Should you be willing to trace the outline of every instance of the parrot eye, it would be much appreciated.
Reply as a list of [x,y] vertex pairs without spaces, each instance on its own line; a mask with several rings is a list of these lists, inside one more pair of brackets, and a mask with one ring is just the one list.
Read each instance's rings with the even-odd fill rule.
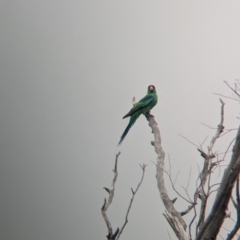
[[152,90],[150,91],[154,90],[155,87],[152,85],[150,85],[149,88],[149,90]]

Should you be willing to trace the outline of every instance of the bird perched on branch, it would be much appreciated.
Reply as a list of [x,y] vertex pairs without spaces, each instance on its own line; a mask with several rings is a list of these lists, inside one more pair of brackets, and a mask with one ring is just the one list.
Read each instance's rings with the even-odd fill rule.
[[157,104],[158,98],[155,87],[154,85],[150,85],[149,87],[148,85],[147,95],[138,102],[134,104],[133,108],[123,117],[123,119],[128,117],[130,116],[129,124],[128,125],[122,135],[118,145],[120,145],[126,136],[131,127],[132,127],[140,115],[143,114],[146,116],[151,116],[150,114],[150,110]]

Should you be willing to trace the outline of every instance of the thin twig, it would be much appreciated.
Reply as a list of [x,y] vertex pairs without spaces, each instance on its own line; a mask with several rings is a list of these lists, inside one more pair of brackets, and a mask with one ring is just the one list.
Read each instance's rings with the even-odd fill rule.
[[240,96],[240,94],[227,83],[227,81],[224,81],[224,83],[236,94],[239,98]]
[[188,189],[191,176],[192,166],[190,168],[189,176],[186,188],[186,192]]
[[125,221],[116,239],[117,240],[119,239],[125,227],[128,222],[128,218],[130,210],[131,209],[134,198],[138,190],[141,185],[144,178],[145,170],[145,169],[147,165],[144,164],[139,166],[142,168],[142,176],[140,182],[138,184],[136,190],[135,188],[135,192],[132,188],[131,191],[132,189],[132,197],[130,201],[128,209],[125,217]]
[[192,142],[187,138],[180,134],[177,134],[180,136],[185,139],[190,143],[198,148],[198,146]]
[[[171,172],[172,168],[171,163],[170,156],[168,156],[169,160],[169,174],[165,169],[164,171],[167,175],[168,176],[170,181],[172,185],[173,190],[183,199],[187,201],[187,199],[182,196],[175,188],[175,183],[177,179],[179,172],[179,170],[176,176],[174,182],[172,179]],[[191,203],[190,201],[189,203]]]
[[[189,224],[189,233],[190,239],[192,239],[191,230],[192,223],[193,223],[197,215],[196,208],[194,204],[193,208],[194,206],[194,215],[192,219]],[[196,230],[197,232],[197,228],[196,226]]]
[[208,136],[206,136],[206,137],[202,143],[200,145],[200,149],[202,149],[202,147],[205,142],[208,138]]
[[222,161],[224,161],[227,153],[228,153],[228,151],[230,147],[233,143],[235,141],[236,137],[230,142],[230,143],[227,148],[223,157]]
[[[223,125],[224,119],[224,103],[221,98],[220,100],[221,104],[221,108],[220,115],[221,115],[219,124],[217,127],[215,135],[212,138],[207,148],[208,152],[206,153],[202,150],[198,148],[197,150],[201,153],[201,155],[204,159],[204,163],[203,168],[199,176],[200,182],[194,195],[194,202],[196,202],[198,197],[201,201],[200,210],[198,223],[197,224],[197,228],[199,228],[195,231],[201,230],[205,221],[205,214],[207,202],[210,190],[209,185],[210,187],[210,180],[212,169],[213,166],[214,168],[214,164],[212,167],[212,159],[216,157],[213,153],[213,147],[216,141],[219,137],[223,131],[224,127]],[[208,190],[207,194],[205,193],[204,188],[205,185],[208,180]]]
[[225,103],[221,100],[223,99],[220,99],[221,105],[222,103],[221,110],[221,119],[220,124],[219,124],[215,135],[212,139],[208,148],[209,155],[212,154],[212,149],[214,144],[219,137],[223,131],[224,127],[223,125],[224,119],[224,107]]
[[173,189],[180,197],[189,203],[192,204],[192,202],[191,202],[183,196],[177,191],[175,187],[175,183],[173,182],[171,177],[168,173],[168,172],[165,171],[165,172],[169,178],[170,181]]
[[238,130],[236,129],[231,129],[229,130],[225,129],[226,132],[220,135],[222,136],[219,137],[222,137],[227,134],[231,132],[232,131]]
[[222,97],[231,99],[239,102],[239,100],[234,98],[229,97],[221,94],[213,93],[214,94]]
[[206,124],[201,122],[201,124],[211,129],[218,129],[216,127],[212,127]]

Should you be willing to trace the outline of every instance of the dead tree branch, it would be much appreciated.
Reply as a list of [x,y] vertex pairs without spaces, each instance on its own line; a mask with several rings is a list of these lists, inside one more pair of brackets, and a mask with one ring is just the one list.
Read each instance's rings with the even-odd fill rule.
[[231,197],[231,192],[239,174],[240,168],[240,127],[239,127],[235,143],[233,150],[232,157],[230,162],[224,173],[218,192],[211,211],[209,215],[201,229],[196,239],[197,240],[212,239],[216,239],[217,234],[218,234],[223,222],[225,218],[226,213],[228,204]]
[[117,169],[118,158],[120,154],[120,152],[117,154],[116,154],[114,170],[113,169],[114,175],[114,177],[112,182],[111,187],[110,189],[105,187],[104,188],[108,193],[109,195],[108,200],[104,199],[104,203],[101,209],[101,212],[108,229],[108,235],[106,236],[108,240],[115,240],[117,235],[118,235],[119,229],[119,228],[113,233],[112,227],[110,222],[107,216],[106,212],[112,201],[114,196],[115,185],[117,178],[118,174]]
[[239,94],[240,88],[240,81],[236,79],[236,83],[234,83],[234,87],[230,86],[227,81],[224,81],[224,82],[232,92],[233,93],[233,97],[226,96],[221,94],[215,93],[213,94],[217,95],[234,100],[240,102],[240,92]]
[[175,208],[172,201],[171,200],[168,195],[167,190],[165,186],[164,179],[164,163],[165,153],[162,148],[161,144],[161,140],[160,131],[155,120],[153,116],[149,115],[147,118],[150,127],[152,130],[153,135],[154,133],[154,139],[155,140],[150,143],[154,146],[157,156],[157,160],[156,169],[157,173],[156,175],[158,188],[160,193],[160,196],[163,202],[166,209],[164,214],[163,214],[170,225],[174,231],[179,240],[188,240],[190,239],[186,231],[187,226],[181,215]]
[[197,232],[201,229],[205,221],[205,213],[206,209],[207,201],[209,194],[205,193],[204,188],[206,184],[208,178],[211,173],[212,159],[215,158],[215,154],[213,152],[213,147],[216,141],[220,136],[223,131],[224,127],[223,125],[224,119],[224,103],[220,98],[221,106],[221,113],[220,122],[218,126],[217,127],[216,132],[212,139],[211,140],[209,145],[207,148],[208,150],[206,154],[202,149],[197,149],[201,154],[201,155],[204,159],[204,163],[203,168],[199,176],[200,182],[198,187],[194,195],[194,203],[196,202],[198,198],[201,200],[200,210],[198,223],[197,226]]
[[226,98],[237,101],[240,101],[238,99],[227,96],[221,94],[215,93],[213,94]]
[[240,96],[240,94],[238,93],[239,87],[238,89],[239,82],[237,85],[235,82],[235,89],[230,86],[227,81],[224,81],[224,83],[236,94],[239,98]]
[[176,190],[175,185],[175,181],[173,182],[171,175],[171,171],[169,174],[166,170],[165,172],[169,178],[170,181],[173,189],[176,193],[178,195],[184,200],[187,202],[191,204],[192,202],[187,199],[181,194]]
[[120,151],[117,155],[116,153],[115,163],[113,173],[114,171],[114,177],[110,189],[105,187],[104,188],[107,192],[109,195],[108,200],[104,199],[104,203],[101,209],[101,212],[108,229],[108,235],[106,236],[108,240],[118,240],[120,237],[125,227],[128,222],[128,218],[133,201],[136,194],[143,181],[145,172],[146,165],[144,164],[139,166],[142,168],[142,174],[141,179],[136,188],[135,191],[131,188],[132,193],[132,197],[125,217],[125,221],[121,229],[121,231],[118,227],[114,233],[113,232],[112,227],[110,222],[107,216],[106,212],[108,208],[112,202],[114,195],[115,185],[117,178],[118,174],[117,170],[118,158],[120,154]]
[[236,210],[237,214],[237,220],[235,224],[235,225],[232,230],[228,235],[226,240],[230,240],[233,239],[233,238],[236,234],[240,227],[240,203],[239,186],[239,174],[237,179],[236,186],[236,202],[232,199],[233,200],[233,204]]
[[142,168],[142,176],[140,182],[138,184],[136,190],[135,188],[135,192],[133,189],[131,189],[132,193],[132,198],[131,198],[129,206],[126,214],[125,221],[116,239],[117,240],[119,239],[125,227],[128,222],[128,217],[130,210],[131,209],[134,198],[138,190],[141,185],[144,178],[145,170],[145,169],[147,165],[144,164],[139,166]]

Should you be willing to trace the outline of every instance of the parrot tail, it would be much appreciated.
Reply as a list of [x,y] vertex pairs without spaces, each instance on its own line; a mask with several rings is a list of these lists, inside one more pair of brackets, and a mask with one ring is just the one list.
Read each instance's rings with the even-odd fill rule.
[[136,121],[137,117],[136,119],[131,118],[133,119],[130,119],[129,123],[126,128],[122,135],[118,144],[119,145],[120,145],[126,136],[131,127],[133,126]]

